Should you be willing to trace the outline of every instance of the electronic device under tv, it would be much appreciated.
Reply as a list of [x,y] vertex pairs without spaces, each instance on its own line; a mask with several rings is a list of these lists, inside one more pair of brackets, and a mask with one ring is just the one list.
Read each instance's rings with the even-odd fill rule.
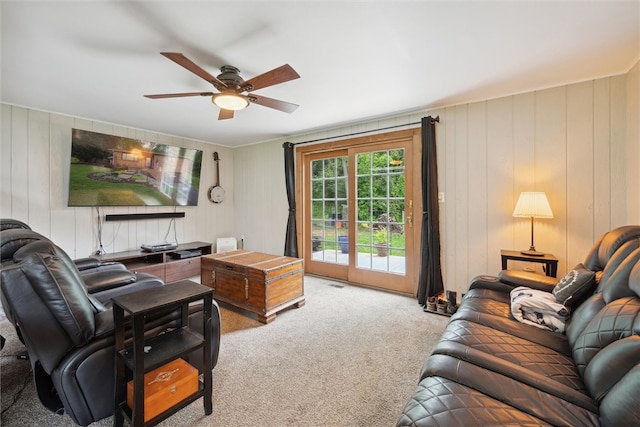
[[176,249],[179,246],[175,243],[169,243],[149,244],[145,243],[141,245],[141,249],[144,251],[151,252],[156,252]]
[[202,157],[202,150],[187,148],[110,135],[72,128],[72,141],[69,180],[68,206],[196,206],[198,202]]

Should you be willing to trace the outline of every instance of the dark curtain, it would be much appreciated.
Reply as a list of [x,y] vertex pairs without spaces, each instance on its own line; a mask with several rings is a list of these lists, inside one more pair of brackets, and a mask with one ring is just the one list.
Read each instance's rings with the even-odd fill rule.
[[295,189],[295,175],[294,152],[294,145],[288,141],[283,144],[284,152],[285,175],[287,196],[289,207],[288,220],[286,229],[284,255],[298,258],[297,234],[296,227],[296,212]]
[[428,297],[436,296],[442,293],[444,289],[441,270],[438,196],[437,173],[437,164],[435,130],[435,120],[431,116],[422,118],[422,201],[423,205],[420,256],[420,268],[417,299],[420,304],[425,305]]

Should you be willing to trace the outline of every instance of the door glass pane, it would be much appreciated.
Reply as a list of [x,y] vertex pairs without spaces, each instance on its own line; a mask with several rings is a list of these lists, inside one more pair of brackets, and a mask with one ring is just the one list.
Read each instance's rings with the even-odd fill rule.
[[336,181],[336,193],[337,199],[339,199],[346,200],[347,196],[347,182],[346,178],[337,178]]
[[357,268],[401,274],[405,274],[406,266],[406,256],[404,212],[406,187],[405,178],[405,149],[395,149],[356,154],[357,187],[355,204],[358,208],[357,217],[356,244],[358,257],[357,262]]
[[348,265],[349,261],[347,244],[348,232],[347,210],[348,202],[348,182],[347,178],[348,162],[347,156],[311,161],[312,178],[311,176],[312,210],[311,215],[313,260],[318,261]]
[[312,183],[312,190],[313,200],[317,200],[322,199],[323,189],[323,181],[321,180],[314,180]]
[[371,177],[367,175],[368,176],[361,176],[357,177],[357,194],[359,199],[368,199],[371,195]]

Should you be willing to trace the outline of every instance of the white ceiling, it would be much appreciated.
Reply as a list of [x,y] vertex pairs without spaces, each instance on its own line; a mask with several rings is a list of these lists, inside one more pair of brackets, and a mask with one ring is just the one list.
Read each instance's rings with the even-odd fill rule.
[[[105,1],[1,1],[1,101],[7,103],[231,146],[239,146],[371,118],[487,99],[627,72],[640,56],[640,1],[588,1],[534,2],[464,1],[163,1],[141,2]],[[211,85],[161,55],[160,51],[181,52],[215,76],[224,63],[238,67],[246,80],[288,62],[302,77],[255,93],[299,104],[301,108],[290,114],[255,105],[236,113],[234,120],[217,121],[218,109],[205,97],[150,100],[142,94],[215,91]]]

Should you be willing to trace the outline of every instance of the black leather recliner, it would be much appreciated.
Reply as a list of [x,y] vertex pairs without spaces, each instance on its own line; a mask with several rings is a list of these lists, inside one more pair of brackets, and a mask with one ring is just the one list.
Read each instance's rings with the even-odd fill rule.
[[[114,262],[104,263],[95,258],[88,257],[71,261],[78,270],[87,291],[90,295],[106,307],[110,307],[112,297],[140,290],[164,285],[163,281],[157,277],[149,274],[129,272],[123,264]],[[69,258],[65,252],[44,236],[32,230],[25,224],[16,220],[1,219],[0,225],[3,229],[0,233],[0,264],[3,268],[19,262],[27,255],[33,252],[49,253]],[[6,317],[14,326],[19,338],[23,341],[21,332],[15,321],[11,308],[5,304],[3,294],[0,294],[0,298]]]
[[[0,218],[0,255],[0,264],[12,262],[12,258],[15,252],[23,246],[35,240],[50,240],[43,235],[36,233],[31,233],[32,229],[29,225],[19,220],[11,218]],[[84,274],[90,274],[103,271],[116,269],[121,270],[125,270],[124,265],[114,262],[103,262],[96,258],[92,257],[86,257],[73,260],[77,268]],[[8,230],[15,230],[13,231],[4,232]]]
[[31,227],[27,224],[19,220],[18,220],[11,218],[0,218],[0,231],[2,231],[10,229],[31,229]]
[[[112,310],[89,293],[84,277],[67,254],[48,240],[33,240],[14,252],[11,262],[2,264],[0,271],[0,287],[3,307],[19,332],[27,350],[39,399],[49,410],[56,411],[63,409],[78,425],[86,425],[112,415],[114,406],[114,327]],[[156,318],[148,319],[145,325],[145,336],[149,338],[176,327],[177,312],[167,312]],[[220,313],[214,301],[212,328],[212,367],[217,363],[220,334]],[[189,318],[194,330],[202,329],[202,304],[191,304]],[[201,350],[186,357],[188,362],[196,366],[201,365]],[[156,286],[163,283],[151,275],[149,279]]]
[[[88,292],[104,304],[110,304],[111,297],[154,286],[160,286],[164,283],[156,277],[149,274],[141,273],[135,274],[127,270],[124,264],[116,262],[104,262],[94,257],[88,257],[72,260],[82,277]],[[28,228],[12,227],[0,230],[0,265],[6,266],[19,261],[24,255],[34,251],[44,252],[61,251],[50,239]],[[7,219],[1,219],[0,224],[5,227]]]
[[[32,240],[49,240],[45,236],[27,233],[23,234],[17,231],[2,234],[6,237],[0,239],[0,243],[2,247],[0,251],[0,263],[9,261],[15,251],[27,243]],[[124,266],[118,263],[110,262],[105,263],[96,258],[90,257],[75,259],[74,262],[80,271],[85,271],[88,273],[107,270],[114,268],[120,269],[124,269]],[[30,226],[22,221],[11,218],[0,218],[0,232],[8,230],[33,230]],[[5,249],[4,245],[8,245]]]

